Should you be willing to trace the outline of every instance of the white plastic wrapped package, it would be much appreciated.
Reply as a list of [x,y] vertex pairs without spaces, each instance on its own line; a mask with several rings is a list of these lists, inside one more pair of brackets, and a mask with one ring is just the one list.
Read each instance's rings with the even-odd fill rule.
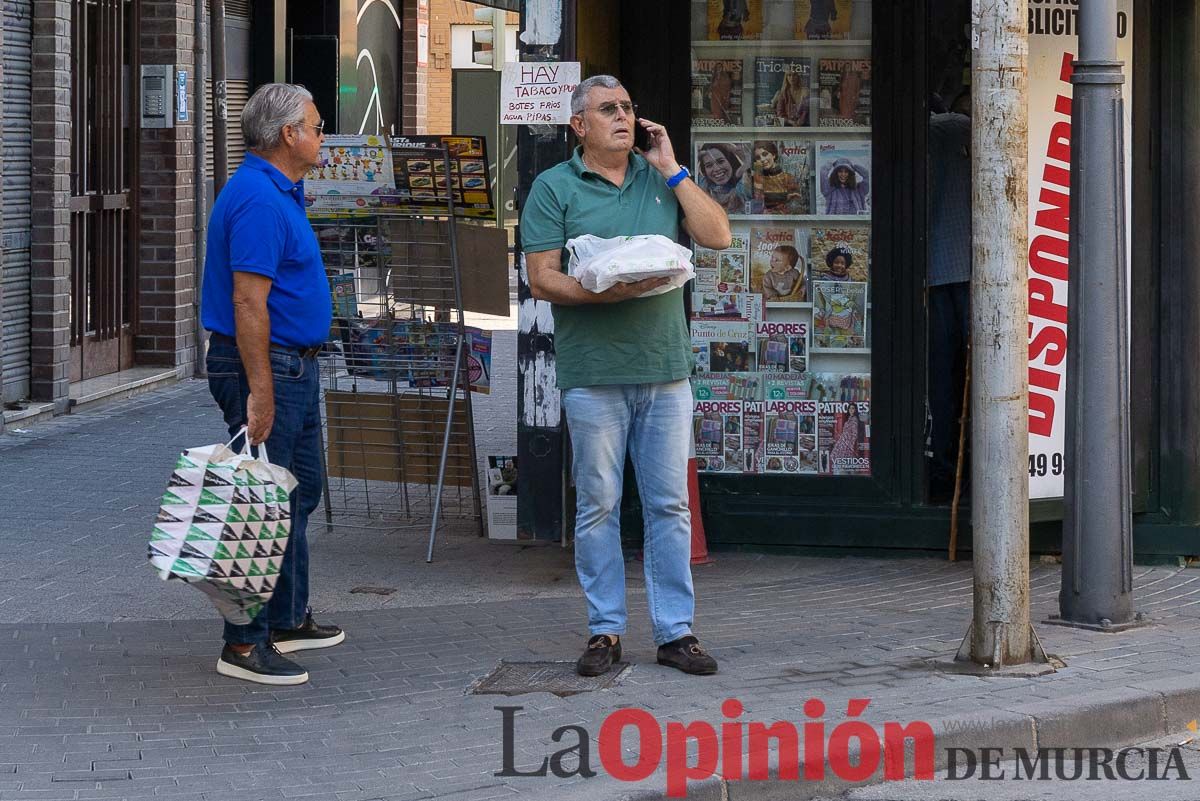
[[647,297],[665,293],[684,286],[695,274],[690,251],[664,236],[656,234],[609,238],[586,235],[569,240],[566,244],[569,253],[568,274],[578,280],[584,288],[597,293],[603,292],[619,282],[630,283],[651,278],[666,277],[670,279],[669,283],[641,295]]

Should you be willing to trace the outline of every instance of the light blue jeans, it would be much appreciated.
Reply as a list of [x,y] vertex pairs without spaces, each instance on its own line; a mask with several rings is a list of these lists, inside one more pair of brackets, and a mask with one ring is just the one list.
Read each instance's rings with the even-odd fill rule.
[[624,567],[620,536],[620,510],[626,449],[633,463],[644,516],[644,566],[648,603],[655,643],[660,645],[690,634],[695,605],[690,563],[691,531],[687,484],[692,418],[692,394],[688,379],[661,384],[629,384],[574,388],[564,391],[562,401],[570,428],[577,499],[575,565],[587,601],[590,634],[624,634],[627,622]]

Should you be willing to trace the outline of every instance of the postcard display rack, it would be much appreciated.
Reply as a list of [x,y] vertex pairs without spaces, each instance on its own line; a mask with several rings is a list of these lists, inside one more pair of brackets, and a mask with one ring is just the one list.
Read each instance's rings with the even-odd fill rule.
[[[353,528],[402,529],[430,526],[427,561],[431,561],[439,525],[452,518],[474,520],[484,532],[474,433],[471,392],[489,390],[491,334],[464,325],[458,217],[463,216],[461,184],[462,154],[443,143],[384,143],[374,137],[329,137],[322,170],[311,172],[305,186],[310,220],[317,235],[333,294],[334,322],[322,366],[326,475],[325,497],[327,522]],[[343,175],[332,168],[351,165]]]
[[871,0],[692,0],[692,166],[697,183],[728,211],[733,233],[733,246],[720,252],[695,247],[696,276],[690,322],[695,359],[693,432],[699,469],[705,474],[870,475],[871,335],[870,323],[871,195]]

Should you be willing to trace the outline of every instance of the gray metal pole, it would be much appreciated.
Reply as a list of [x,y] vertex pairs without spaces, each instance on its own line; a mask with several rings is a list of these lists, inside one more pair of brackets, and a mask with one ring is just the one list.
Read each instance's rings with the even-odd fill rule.
[[200,322],[200,295],[206,251],[207,214],[205,145],[206,141],[205,92],[205,71],[207,55],[205,32],[206,1],[198,0],[194,6],[193,79],[194,114],[193,119],[193,184],[194,198],[193,245],[195,257],[193,271],[193,298],[192,303],[195,331],[195,348],[194,376],[200,378],[206,375],[205,354],[206,348],[205,332]]
[[226,49],[225,0],[212,0],[210,25],[212,42],[213,128],[214,197],[219,194],[228,179],[228,119]]
[[1036,641],[1029,622],[1028,490],[1027,273],[1028,226],[1026,177],[1028,126],[1027,101],[1028,65],[1027,0],[973,0],[972,115],[973,194],[973,272],[971,284],[972,434],[972,511],[974,583],[972,623],[958,656],[995,669],[1031,662]]
[[1117,0],[1089,0],[1078,9],[1079,55],[1073,73],[1071,195],[1068,315],[1067,405],[1062,585],[1060,600],[1062,622],[1104,627],[1134,622],[1132,592],[1131,491],[1126,264],[1122,65],[1117,56]]

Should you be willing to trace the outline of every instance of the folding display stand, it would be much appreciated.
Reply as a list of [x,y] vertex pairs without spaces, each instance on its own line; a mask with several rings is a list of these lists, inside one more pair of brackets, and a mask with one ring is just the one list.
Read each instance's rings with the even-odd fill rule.
[[[471,400],[471,383],[479,377],[471,351],[477,343],[465,324],[453,193],[443,185],[430,191],[423,207],[380,205],[379,197],[359,198],[370,216],[346,216],[313,220],[334,296],[334,326],[322,360],[324,434],[326,446],[325,503],[327,524],[356,528],[383,529],[415,528],[429,522],[428,563],[431,559],[439,525],[447,519],[473,519],[484,533]],[[450,173],[448,150],[441,147],[442,177]]]

